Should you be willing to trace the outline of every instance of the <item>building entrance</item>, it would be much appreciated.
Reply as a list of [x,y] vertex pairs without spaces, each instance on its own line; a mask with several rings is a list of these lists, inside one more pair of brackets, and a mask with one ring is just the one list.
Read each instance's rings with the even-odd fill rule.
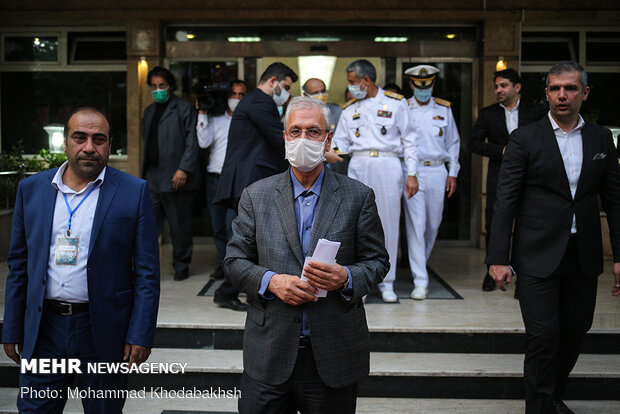
[[346,78],[345,68],[352,60],[363,57],[371,61],[377,69],[377,83],[382,86],[396,82],[408,99],[413,94],[402,74],[407,68],[423,63],[432,64],[441,70],[433,95],[450,101],[461,138],[460,170],[457,193],[445,203],[443,222],[439,231],[439,243],[472,244],[476,233],[472,210],[472,169],[468,143],[477,100],[477,72],[478,30],[474,27],[444,28],[438,27],[372,28],[366,31],[343,28],[283,28],[269,27],[247,28],[199,26],[168,26],[167,31],[166,64],[180,81],[183,96],[191,100],[203,93],[215,93],[233,79],[244,79],[252,90],[263,70],[274,61],[283,62],[296,71],[300,78],[291,91],[291,96],[300,96],[302,83],[310,77],[318,77],[327,84],[330,103],[341,105],[345,102]]

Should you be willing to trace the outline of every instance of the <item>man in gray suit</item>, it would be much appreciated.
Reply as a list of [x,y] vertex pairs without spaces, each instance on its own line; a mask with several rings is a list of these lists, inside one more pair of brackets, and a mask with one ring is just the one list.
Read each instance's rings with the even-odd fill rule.
[[144,148],[141,177],[147,180],[156,215],[159,230],[161,233],[164,217],[169,221],[173,252],[174,280],[185,280],[189,275],[189,266],[192,255],[192,205],[194,192],[200,184],[200,178],[198,164],[198,154],[199,150],[196,133],[197,114],[194,105],[188,101],[176,97],[173,92],[176,88],[176,80],[170,71],[162,67],[155,67],[147,74],[147,81],[151,89],[155,102],[145,109],[141,125],[141,129],[144,141]]
[[[223,267],[230,281],[247,294],[249,306],[244,335],[244,371],[241,381],[241,397],[238,410],[242,413],[355,413],[357,382],[369,374],[369,336],[362,298],[373,287],[381,282],[389,267],[388,256],[384,246],[384,237],[372,190],[358,181],[336,174],[323,167],[324,154],[331,148],[330,113],[325,104],[313,98],[297,97],[290,102],[284,121],[286,128],[284,132],[286,156],[292,167],[286,172],[258,181],[243,191]],[[311,261],[304,267],[305,256],[312,256],[320,238],[341,243],[334,265]],[[327,290],[327,297],[317,298],[318,287]]]

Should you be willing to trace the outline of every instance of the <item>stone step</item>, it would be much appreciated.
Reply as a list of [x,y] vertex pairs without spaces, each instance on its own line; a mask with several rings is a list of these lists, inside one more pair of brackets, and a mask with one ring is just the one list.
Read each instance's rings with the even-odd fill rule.
[[[370,328],[370,347],[372,352],[421,352],[452,353],[480,353],[484,354],[499,353],[523,353],[525,348],[525,333],[518,329],[501,329],[495,330],[470,328],[466,329],[404,329],[391,330]],[[243,325],[231,326],[177,326],[158,326],[156,333],[154,346],[160,348],[183,348],[196,349],[200,348],[223,349],[242,349]],[[620,341],[620,330],[593,330],[587,334],[582,347],[582,353],[597,354],[611,354],[618,352],[617,345]]]
[[[376,398],[358,397],[356,413],[361,414],[389,413],[398,414],[402,413],[431,414],[522,414],[524,410],[523,400],[446,399],[385,398]],[[146,394],[146,398],[131,398],[126,400],[124,412],[135,414],[161,414],[237,413],[237,398],[214,398],[210,399],[200,398],[183,399],[173,398],[164,398],[160,395]],[[576,400],[566,400],[567,405],[577,413],[586,414],[616,413],[620,412],[620,401]],[[15,402],[18,388],[0,388],[0,413],[17,413]],[[83,413],[80,401],[71,397],[67,402],[64,414],[79,414]]]
[[[359,395],[366,397],[390,397],[490,399],[518,399],[523,397],[522,378],[523,355],[517,354],[397,353],[372,352],[371,357],[371,371],[369,377],[360,383]],[[130,388],[135,389],[161,387],[168,389],[220,387],[224,389],[233,389],[238,383],[242,370],[242,350],[183,349],[158,348],[153,350],[149,363],[178,362],[188,364],[183,374],[142,374],[130,376]],[[566,393],[576,399],[590,399],[603,400],[620,398],[620,355],[606,355],[584,354],[580,358],[572,374]],[[18,367],[5,357],[0,360],[0,386],[17,387]]]

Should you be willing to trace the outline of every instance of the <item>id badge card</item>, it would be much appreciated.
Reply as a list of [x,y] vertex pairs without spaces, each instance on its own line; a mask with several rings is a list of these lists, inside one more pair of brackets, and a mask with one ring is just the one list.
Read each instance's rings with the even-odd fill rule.
[[77,261],[78,248],[79,242],[79,238],[75,237],[67,237],[59,236],[56,241],[55,250],[55,265],[76,265]]

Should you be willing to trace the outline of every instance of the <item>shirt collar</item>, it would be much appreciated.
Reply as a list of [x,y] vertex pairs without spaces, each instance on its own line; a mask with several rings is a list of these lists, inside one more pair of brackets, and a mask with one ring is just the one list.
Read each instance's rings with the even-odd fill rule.
[[89,184],[83,189],[77,192],[66,185],[62,182],[62,177],[65,171],[68,166],[68,161],[65,161],[58,169],[55,175],[52,180],[51,185],[57,190],[66,193],[80,194],[88,190],[94,185],[101,185],[104,180],[106,169],[107,167],[105,166],[94,181],[89,182]]
[[325,167],[324,165],[319,175],[313,184],[310,189],[306,190],[304,186],[300,183],[296,176],[295,176],[292,168],[290,168],[290,173],[293,186],[293,191],[294,199],[297,199],[302,193],[306,191],[311,192],[317,195],[320,195],[321,188],[324,175],[325,171]]
[[520,96],[517,101],[517,102],[512,110],[508,110],[506,106],[504,104],[500,103],[499,104],[504,110],[510,112],[510,113],[514,112],[514,111],[519,109],[520,100]]
[[[548,119],[550,120],[552,128],[556,133],[558,130],[563,131],[555,121],[551,115],[549,110],[548,115]],[[572,130],[568,132],[571,133],[577,130],[581,130],[584,126],[585,122],[581,116],[579,113],[579,120],[577,126]]]

